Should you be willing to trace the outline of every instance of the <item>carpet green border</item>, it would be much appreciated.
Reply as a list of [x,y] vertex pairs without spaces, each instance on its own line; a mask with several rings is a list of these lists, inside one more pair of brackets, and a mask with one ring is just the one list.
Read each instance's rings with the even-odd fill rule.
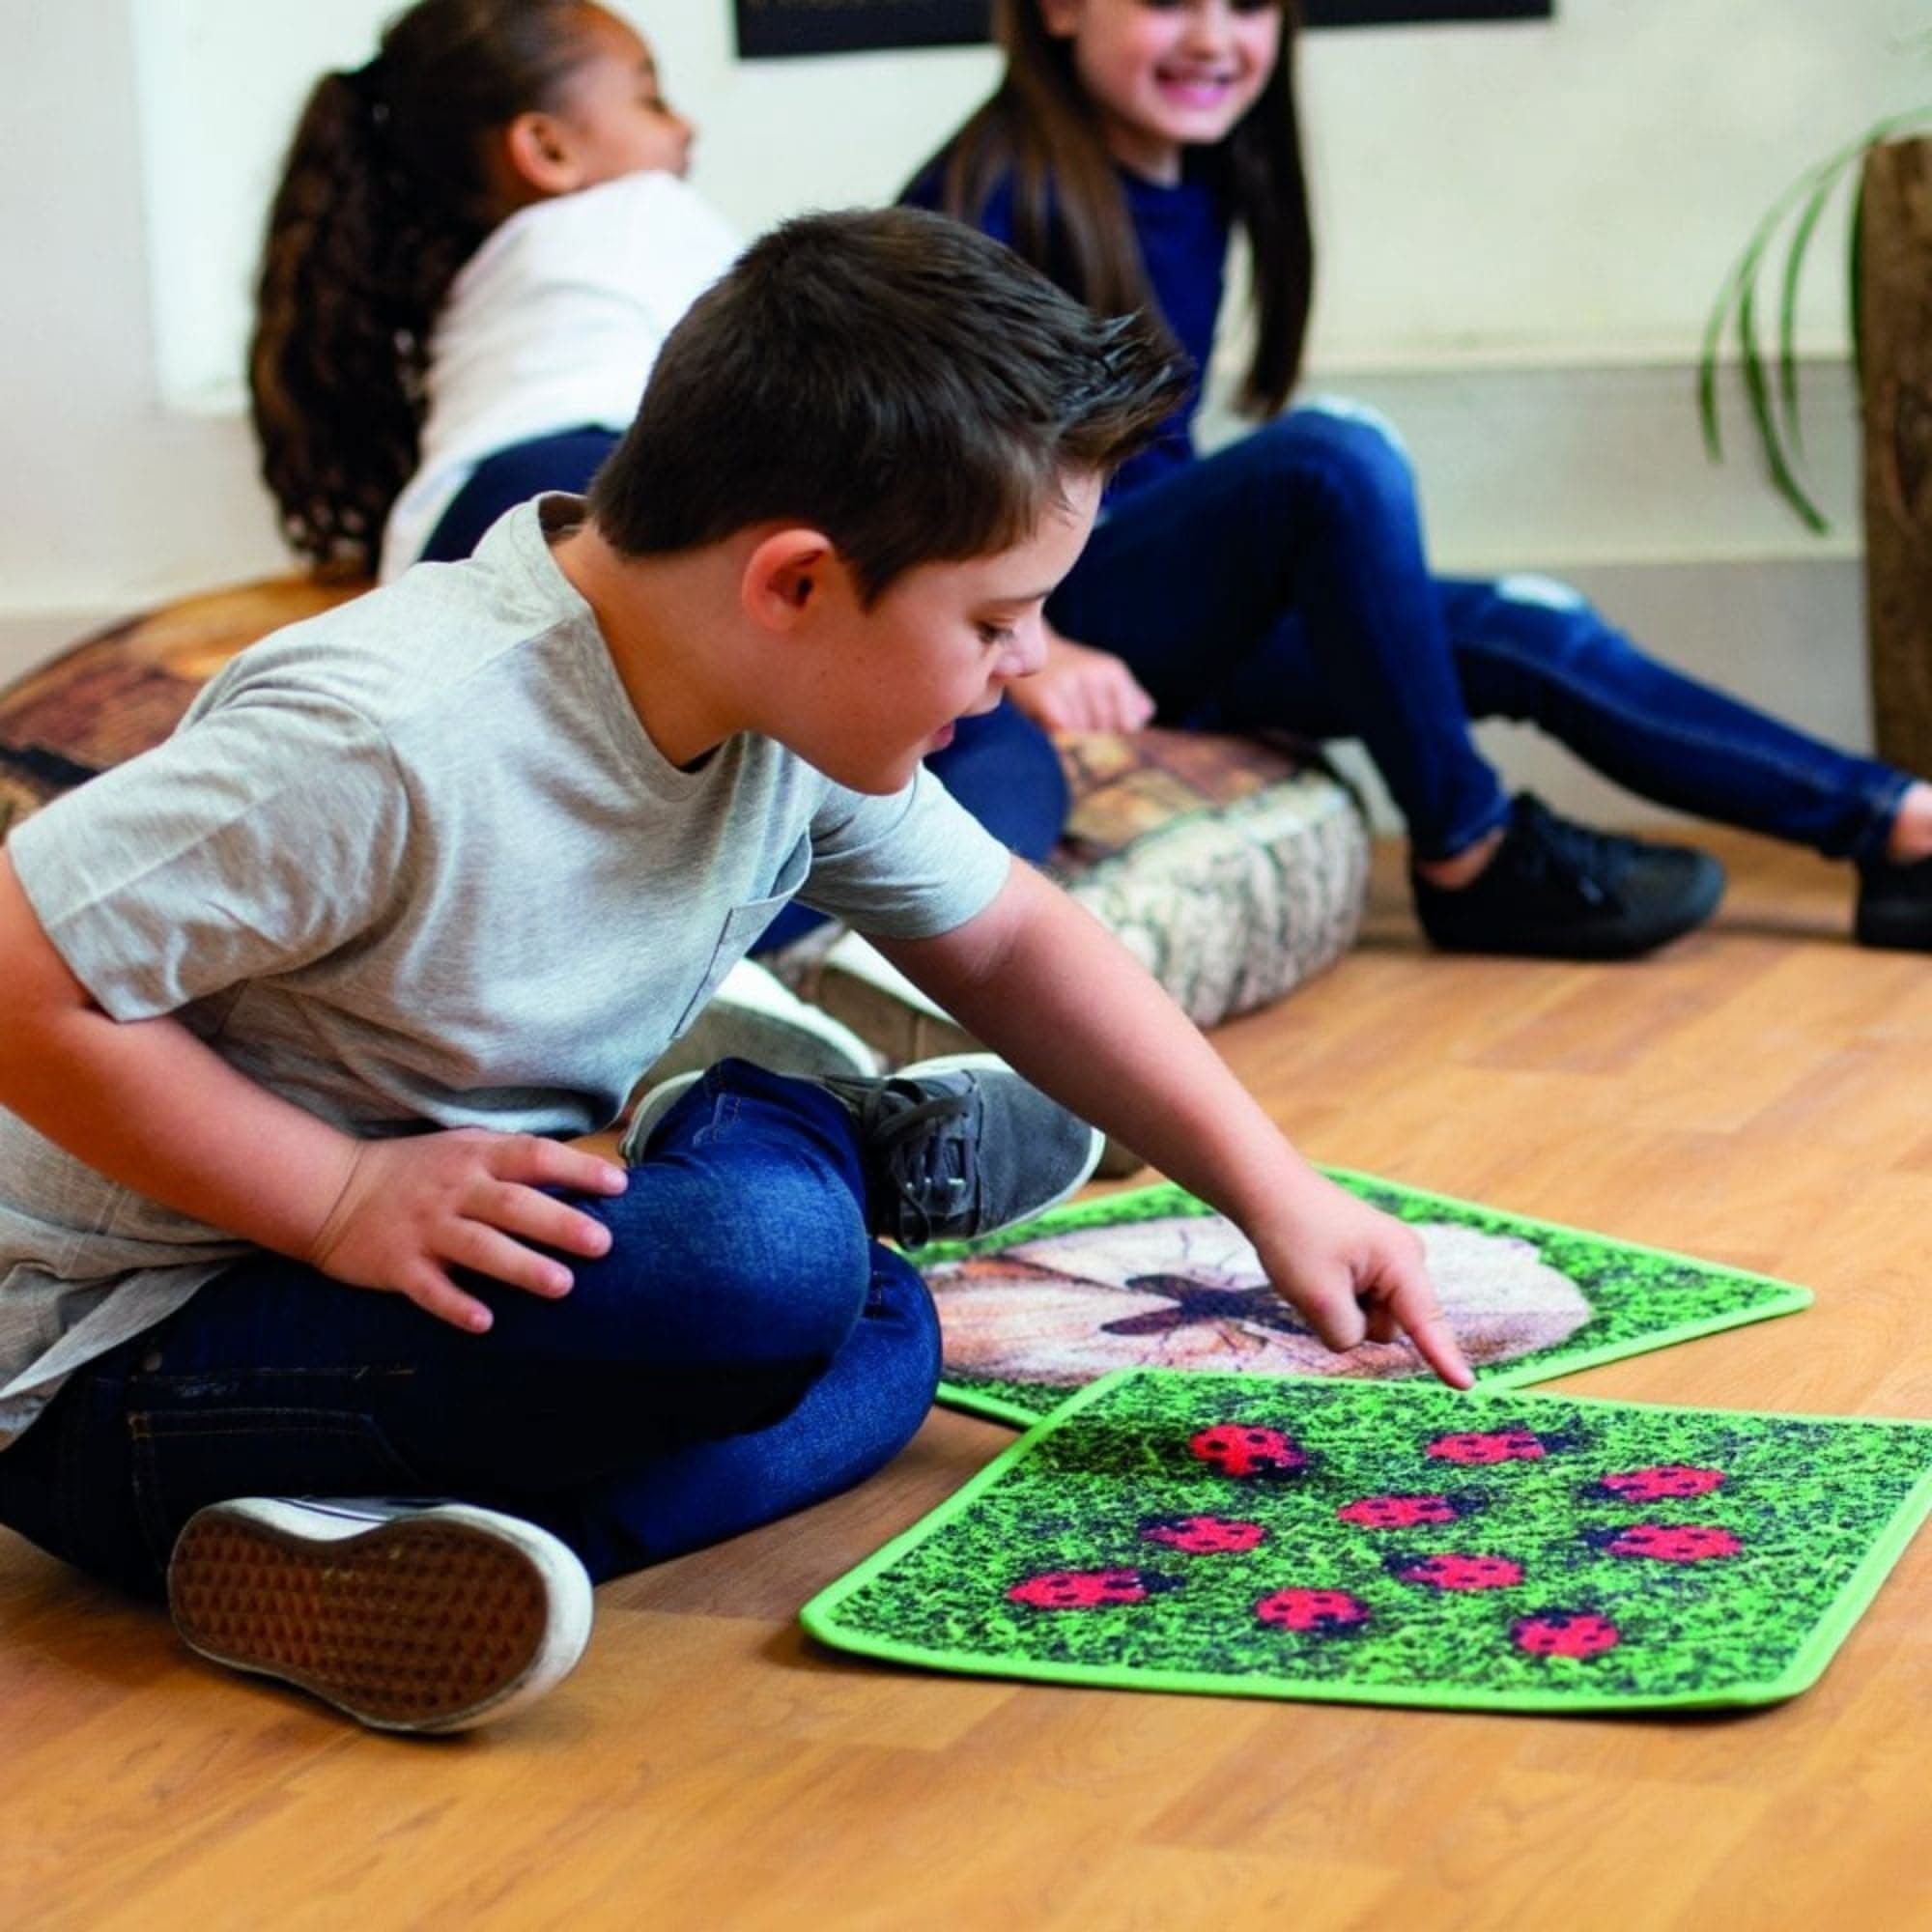
[[[1141,1377],[1184,1376],[1191,1372],[1142,1368],[1117,1370],[1079,1390],[1009,1446],[945,1502],[810,1600],[798,1614],[807,1634],[831,1648],[894,1663],[970,1675],[1096,1688],[1503,1713],[1610,1714],[1679,1709],[1754,1708],[1790,1699],[1815,1684],[1932,1510],[1932,1468],[1908,1492],[1786,1670],[1776,1678],[1710,1694],[1691,1692],[1634,1698],[1570,1690],[1560,1695],[1502,1690],[1491,1693],[1350,1687],[1331,1680],[1231,1678],[1201,1673],[1122,1669],[994,1659],[978,1653],[935,1651],[867,1633],[846,1633],[836,1620],[840,1603],[962,1512],[1076,1416],[1122,1382]],[[1796,1422],[1866,1424],[1932,1433],[1932,1423],[1906,1418],[1858,1417],[1635,1402],[1573,1395],[1558,1397],[1514,1394],[1512,1412],[1547,1403],[1594,1408]],[[1335,1387],[1334,1378],[1280,1377],[1276,1381]],[[1463,1399],[1481,1405],[1490,1391],[1477,1388]],[[1491,1384],[1498,1396],[1514,1393]]]
[[[1763,1299],[1745,1307],[1607,1342],[1544,1351],[1501,1368],[1477,1370],[1478,1389],[1521,1388],[1708,1335],[1802,1311],[1816,1299],[1808,1288],[1755,1271],[1446,1194],[1343,1166],[1321,1164],[1317,1170],[1341,1184],[1398,1193],[1408,1201],[1504,1221],[1526,1232],[1593,1242],[1609,1249],[1717,1273],[1768,1290]],[[1065,1206],[986,1240],[939,1244],[920,1253],[919,1262],[951,1260],[966,1253],[993,1254],[1028,1238],[1096,1224],[1095,1210],[1170,1190],[1190,1212],[1208,1216],[1216,1210],[1169,1181],[1161,1181]],[[1049,1382],[1036,1385],[1054,1400],[1049,1409],[1033,1406],[974,1384],[941,1378],[935,1398],[948,1406],[1029,1430],[1081,1391]]]

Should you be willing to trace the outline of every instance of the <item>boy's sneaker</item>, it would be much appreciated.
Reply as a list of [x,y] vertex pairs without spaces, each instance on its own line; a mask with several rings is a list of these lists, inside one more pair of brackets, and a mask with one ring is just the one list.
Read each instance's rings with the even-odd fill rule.
[[1868,947],[1914,951],[1932,951],[1932,858],[1902,866],[1881,861],[1861,865],[1854,932],[1859,942]]
[[[930,1060],[879,1078],[824,1077],[816,1082],[851,1113],[869,1192],[872,1231],[910,1248],[934,1239],[969,1239],[1038,1214],[1070,1195],[1094,1175],[1104,1136],[1028,1083],[992,1054],[972,1054]],[[635,1159],[670,1105],[700,1076],[691,1073],[651,1092],[639,1104],[624,1141],[625,1158]]]
[[[859,934],[847,932],[826,952],[812,981],[815,998],[825,1011],[838,1017],[879,1053],[887,1068],[930,1061],[939,1057],[985,1052],[980,1043]],[[1101,1178],[1122,1178],[1146,1166],[1140,1155],[1112,1138],[1106,1140],[1096,1172]]]
[[881,1062],[866,1041],[840,1021],[798,997],[769,970],[746,958],[732,967],[690,1029],[668,1048],[644,1077],[646,1089],[684,1072],[699,1070],[724,1058],[739,1057],[779,1072],[801,1075],[842,1074],[868,1076],[878,1073]]
[[1461,889],[1441,888],[1411,874],[1416,912],[1427,937],[1441,950],[1589,960],[1624,959],[1647,952],[1705,923],[1716,909],[1726,880],[1718,861],[1700,850],[1605,834],[1558,817],[1527,792],[1514,800],[1510,821],[1487,867]]
[[168,1571],[169,1604],[177,1630],[189,1647],[216,1662],[293,1683],[375,1729],[428,1733],[460,1730],[530,1703],[565,1676],[582,1655],[592,1620],[591,1585],[577,1556],[555,1537],[517,1519],[463,1504],[244,1498],[206,1507],[191,1518],[176,1542]]

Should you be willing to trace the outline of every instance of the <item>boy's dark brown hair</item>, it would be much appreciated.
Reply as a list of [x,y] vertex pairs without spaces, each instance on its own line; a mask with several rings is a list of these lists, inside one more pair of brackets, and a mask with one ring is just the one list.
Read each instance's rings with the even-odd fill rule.
[[456,273],[496,225],[485,157],[487,139],[526,110],[553,108],[595,45],[584,34],[584,0],[418,0],[385,29],[378,56],[359,71],[325,74],[304,104],[271,206],[259,278],[247,374],[263,475],[276,500],[286,540],[327,575],[373,573],[387,513],[416,467],[431,330]]
[[1186,373],[1158,325],[1138,317],[1102,318],[999,244],[958,222],[918,210],[892,209],[802,216],[765,235],[688,313],[666,339],[634,424],[590,486],[590,509],[605,538],[623,554],[685,552],[767,521],[806,523],[831,538],[868,605],[914,566],[990,554],[1025,539],[1070,473],[1107,473],[1144,445],[1185,392]]
[[[1011,185],[1014,247],[1083,298],[1108,314],[1152,304],[1152,298],[1116,166],[1095,110],[1077,74],[1070,41],[1048,34],[1038,0],[995,0],[995,36],[1008,59],[1001,85],[920,176],[943,161],[942,207],[974,221],[1001,186]],[[1281,53],[1262,94],[1224,141],[1195,154],[1194,164],[1208,172],[1250,247],[1256,319],[1255,347],[1239,396],[1244,410],[1269,415],[1284,407],[1298,375],[1311,301],[1314,267],[1312,229],[1293,79],[1298,14],[1295,0],[1262,0],[1281,7]]]

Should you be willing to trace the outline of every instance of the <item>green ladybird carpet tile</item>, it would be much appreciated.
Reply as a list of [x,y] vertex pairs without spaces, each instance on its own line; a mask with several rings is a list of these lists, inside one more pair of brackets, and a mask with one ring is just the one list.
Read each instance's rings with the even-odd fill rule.
[[935,1669],[1133,1689],[1504,1710],[1588,1712],[1762,1703],[1793,1695],[1814,1682],[1932,1505],[1932,1425],[1684,1408],[1426,1385],[1143,1371],[1109,1376],[1075,1396],[939,1509],[805,1606],[805,1627],[825,1644]]
[[[1406,1342],[1332,1354],[1267,1287],[1254,1249],[1231,1223],[1178,1186],[1166,1183],[1077,1205],[973,1243],[933,1244],[917,1257],[939,1310],[944,1342],[943,1402],[1024,1426],[1054,1411],[1067,1395],[1108,1372],[1140,1366],[1265,1375],[1301,1374],[1394,1380],[1430,1374]],[[1325,1170],[1339,1183],[1418,1230],[1446,1317],[1485,1387],[1520,1385],[1809,1305],[1810,1293],[1797,1286],[1339,1170]]]

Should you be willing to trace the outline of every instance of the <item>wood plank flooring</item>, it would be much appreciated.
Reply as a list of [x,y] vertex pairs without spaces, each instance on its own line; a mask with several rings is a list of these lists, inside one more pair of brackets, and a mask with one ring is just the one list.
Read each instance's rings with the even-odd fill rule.
[[[1610,1721],[1494,1717],[1017,1687],[880,1668],[813,1649],[792,1622],[799,1603],[950,1492],[1011,1438],[992,1424],[939,1412],[893,1469],[857,1493],[731,1545],[605,1588],[587,1661],[560,1691],[521,1719],[466,1740],[408,1745],[358,1733],[295,1695],[223,1676],[191,1661],[157,1614],[124,1605],[0,1532],[0,1924],[110,1932],[264,1927],[1057,1928],[1705,1927],[1932,1927],[1925,1735],[1932,1713],[1932,1535],[1919,1539],[1813,1691],[1755,1716]],[[1383,854],[1363,946],[1325,980],[1217,1036],[1227,1057],[1310,1155],[1808,1283],[1811,1312],[1579,1375],[1557,1387],[1643,1399],[1878,1415],[1932,1416],[1932,961],[1850,947],[1845,871],[1745,838],[1714,838],[1735,879],[1719,923],[1655,961],[1612,969],[1429,957],[1417,943],[1393,860]]]

